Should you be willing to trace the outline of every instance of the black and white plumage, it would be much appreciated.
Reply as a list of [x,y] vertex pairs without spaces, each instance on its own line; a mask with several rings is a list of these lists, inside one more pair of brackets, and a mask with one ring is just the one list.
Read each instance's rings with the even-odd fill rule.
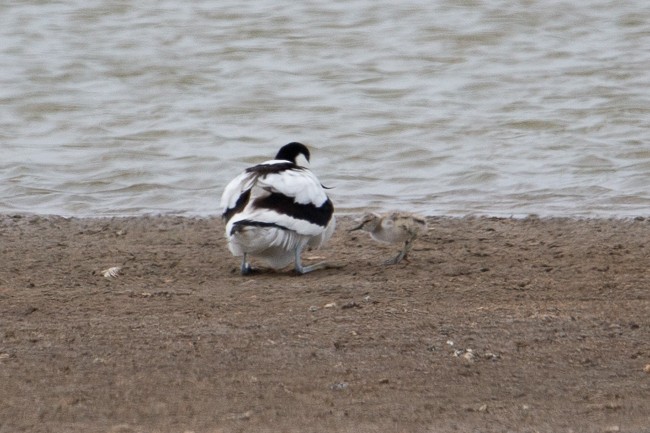
[[331,236],[335,227],[334,207],[317,177],[307,168],[295,162],[301,155],[309,162],[310,154],[306,146],[300,143],[292,142],[282,147],[274,159],[248,168],[229,183],[224,190],[221,200],[226,227],[226,236],[229,248],[233,255],[242,257],[241,272],[244,276],[252,271],[247,256],[252,256],[262,259],[273,269],[280,269],[294,262],[296,273],[301,274],[327,267],[326,263],[319,263],[309,266],[302,266],[301,253],[305,246],[317,248],[323,245]]

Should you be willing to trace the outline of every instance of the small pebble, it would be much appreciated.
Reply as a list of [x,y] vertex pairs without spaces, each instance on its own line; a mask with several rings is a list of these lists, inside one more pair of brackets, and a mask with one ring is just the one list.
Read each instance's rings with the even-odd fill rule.
[[468,349],[463,355],[463,357],[466,361],[471,362],[473,361],[475,356],[471,349]]
[[107,269],[101,271],[101,273],[104,277],[109,279],[112,278],[116,278],[118,277],[121,270],[121,267],[111,267]]
[[644,368],[644,372],[649,373],[650,375],[650,364],[646,364]]
[[344,309],[359,308],[361,308],[361,306],[353,301],[352,301],[345,304],[340,308]]
[[335,390],[343,390],[347,388],[348,388],[348,383],[344,382],[338,382],[340,383],[335,383],[331,385],[330,384],[330,389]]

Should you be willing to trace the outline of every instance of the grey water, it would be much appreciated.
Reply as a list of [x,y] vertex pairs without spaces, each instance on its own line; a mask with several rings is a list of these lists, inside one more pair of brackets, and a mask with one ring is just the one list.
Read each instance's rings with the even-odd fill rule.
[[647,215],[650,203],[650,1],[589,0],[582,2],[554,0],[436,0],[432,1],[340,0],[296,2],[283,0],[234,1],[224,0],[167,1],[27,0],[0,2],[0,212],[93,216],[157,214],[218,215],[220,195],[225,184],[245,167],[271,158],[282,144],[299,140],[312,148],[312,168],[327,187],[338,212],[399,209],[434,215],[626,217]]

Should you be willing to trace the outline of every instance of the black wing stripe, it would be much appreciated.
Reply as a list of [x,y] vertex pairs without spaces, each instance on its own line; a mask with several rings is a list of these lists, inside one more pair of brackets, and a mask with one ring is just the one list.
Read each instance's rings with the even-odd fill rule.
[[300,171],[305,169],[290,162],[280,162],[282,163],[264,164],[260,164],[250,167],[245,170],[248,173],[252,173],[258,177],[262,177],[271,174],[275,174],[290,170]]
[[245,208],[249,201],[250,197],[251,190],[249,188],[239,196],[235,205],[233,208],[229,208],[225,210],[222,216],[225,220],[227,222],[236,214],[240,212]]
[[293,198],[279,193],[271,193],[269,196],[256,199],[253,203],[253,207],[268,209],[297,219],[304,220],[323,227],[326,227],[332,216],[334,209],[332,202],[329,198],[320,206],[316,206],[313,204],[300,204],[295,202]]

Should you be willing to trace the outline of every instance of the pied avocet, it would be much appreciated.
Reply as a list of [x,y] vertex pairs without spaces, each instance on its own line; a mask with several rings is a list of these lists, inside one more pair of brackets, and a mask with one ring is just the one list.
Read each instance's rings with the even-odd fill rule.
[[252,269],[248,261],[248,256],[256,257],[266,262],[271,268],[280,269],[294,262],[296,273],[303,274],[327,267],[326,262],[305,266],[301,263],[301,252],[306,246],[317,248],[323,245],[331,236],[335,227],[334,207],[317,177],[305,166],[296,161],[300,157],[309,161],[310,153],[306,146],[297,142],[292,142],[280,148],[275,158],[246,169],[226,186],[221,199],[229,248],[233,255],[242,257],[241,270],[242,276],[251,273]]

